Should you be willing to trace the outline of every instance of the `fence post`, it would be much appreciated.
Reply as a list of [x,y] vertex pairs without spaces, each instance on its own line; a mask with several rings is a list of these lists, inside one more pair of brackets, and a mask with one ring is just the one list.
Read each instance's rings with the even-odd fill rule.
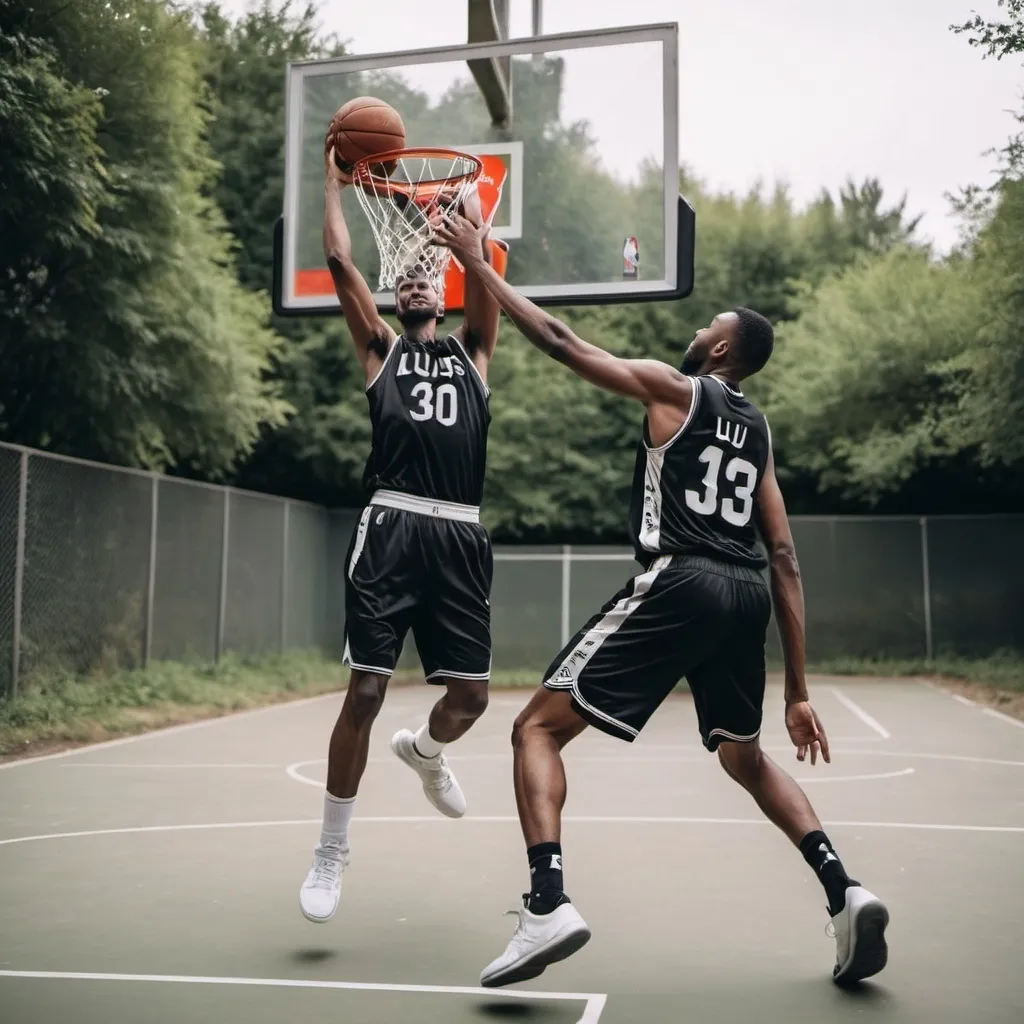
[[159,484],[158,476],[154,473],[151,479],[151,514],[145,613],[143,661],[143,668],[149,668],[152,652],[152,646],[157,547]]
[[16,554],[13,601],[11,685],[11,697],[17,693],[20,674],[20,656],[22,609],[27,518],[27,494],[29,454],[23,450],[20,456],[18,506],[16,532]]
[[934,655],[930,576],[927,517],[920,517],[923,590],[923,602],[925,629],[926,660],[932,662]]
[[230,513],[230,490],[225,488],[224,493],[223,516],[219,603],[218,608],[217,629],[215,651],[215,660],[219,662],[223,652],[225,627],[229,557]]
[[280,621],[280,639],[279,648],[281,652],[285,651],[287,632],[288,593],[290,514],[291,502],[286,500],[284,505],[282,554],[281,614]]
[[568,642],[570,635],[570,609],[571,587],[571,545],[563,545],[561,563],[561,643],[563,647]]

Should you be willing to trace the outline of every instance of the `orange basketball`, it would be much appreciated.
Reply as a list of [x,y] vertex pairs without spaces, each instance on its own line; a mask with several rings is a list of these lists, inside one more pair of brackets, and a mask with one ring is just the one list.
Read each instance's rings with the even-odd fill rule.
[[327,146],[334,146],[338,165],[343,171],[350,172],[355,162],[363,158],[387,151],[405,148],[405,127],[397,111],[384,101],[373,97],[357,97],[344,104],[333,116],[327,135]]

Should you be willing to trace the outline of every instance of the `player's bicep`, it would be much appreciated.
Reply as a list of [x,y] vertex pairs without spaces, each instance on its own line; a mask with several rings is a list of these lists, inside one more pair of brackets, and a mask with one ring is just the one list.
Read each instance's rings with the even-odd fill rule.
[[654,403],[678,404],[690,400],[691,386],[689,378],[661,361],[646,359],[623,359],[590,345],[594,353],[588,357],[590,373],[585,375],[594,383],[618,394],[641,402],[647,405]]

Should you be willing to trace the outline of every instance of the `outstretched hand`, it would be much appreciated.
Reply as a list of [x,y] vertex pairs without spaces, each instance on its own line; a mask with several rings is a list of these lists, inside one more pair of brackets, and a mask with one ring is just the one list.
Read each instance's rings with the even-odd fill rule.
[[351,175],[345,172],[338,166],[335,147],[331,144],[328,137],[325,147],[325,180],[332,182],[340,187],[351,184],[353,179]]
[[792,742],[797,748],[797,760],[804,761],[809,750],[812,765],[816,764],[819,751],[825,763],[830,763],[830,755],[827,737],[820,720],[808,701],[800,701],[786,706],[785,718],[787,730]]
[[475,261],[482,261],[482,240],[486,228],[475,224],[464,215],[451,211],[440,218],[434,226],[432,244],[448,247],[464,267]]

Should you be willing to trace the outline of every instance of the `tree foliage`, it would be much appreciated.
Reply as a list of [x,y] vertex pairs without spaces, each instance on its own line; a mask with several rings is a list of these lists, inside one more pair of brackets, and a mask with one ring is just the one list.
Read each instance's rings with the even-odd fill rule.
[[262,424],[281,423],[285,408],[264,376],[278,340],[265,326],[266,302],[237,284],[232,241],[211,192],[219,170],[204,139],[208,121],[200,104],[204,91],[189,21],[158,0],[110,0],[102,4],[71,4],[50,0],[0,7],[0,47],[2,51],[0,129],[5,141],[0,159],[0,231],[5,259],[0,291],[0,431],[6,439],[119,462],[156,467],[182,464],[212,474],[227,471],[251,446]]
[[[234,20],[213,0],[184,7],[173,0],[111,0],[102,4],[0,0],[0,355],[0,432],[5,438],[118,461],[161,466],[336,505],[358,505],[370,434],[362,376],[341,318],[278,320],[268,315],[273,229],[283,192],[284,64],[342,53],[341,42],[320,32],[314,0],[260,0]],[[616,353],[678,361],[690,338],[718,312],[741,304],[760,309],[778,325],[777,358],[747,388],[770,417],[791,510],[983,511],[1024,501],[1024,441],[1019,433],[1024,385],[1024,144],[1018,135],[1000,150],[1000,179],[992,189],[968,189],[959,199],[965,242],[953,256],[938,259],[920,240],[905,196],[893,202],[879,180],[851,181],[799,207],[783,186],[722,194],[681,168],[679,187],[699,212],[696,292],[683,302],[553,310],[583,336]],[[540,541],[620,541],[642,409],[585,384],[527,344],[506,322],[491,370],[493,414],[485,511],[496,538]],[[561,119],[562,62],[547,58],[516,63],[516,130],[528,128],[526,216],[546,229],[512,245],[511,263],[583,280],[607,274],[602,262],[618,255],[623,223],[636,224],[648,254],[657,248],[662,169],[652,162],[630,183],[601,168],[588,124]],[[368,73],[357,85],[401,109],[414,144],[447,141],[448,126],[459,123],[482,137],[489,127],[470,81],[434,98],[412,87],[398,71]],[[1003,0],[1004,21],[971,20],[953,29],[995,59],[1022,53],[1021,0]],[[324,77],[306,99],[328,118],[341,100]],[[321,266],[319,228],[314,224],[307,257]],[[319,203],[319,164],[302,187]],[[349,221],[355,236],[368,229],[354,204]]]

